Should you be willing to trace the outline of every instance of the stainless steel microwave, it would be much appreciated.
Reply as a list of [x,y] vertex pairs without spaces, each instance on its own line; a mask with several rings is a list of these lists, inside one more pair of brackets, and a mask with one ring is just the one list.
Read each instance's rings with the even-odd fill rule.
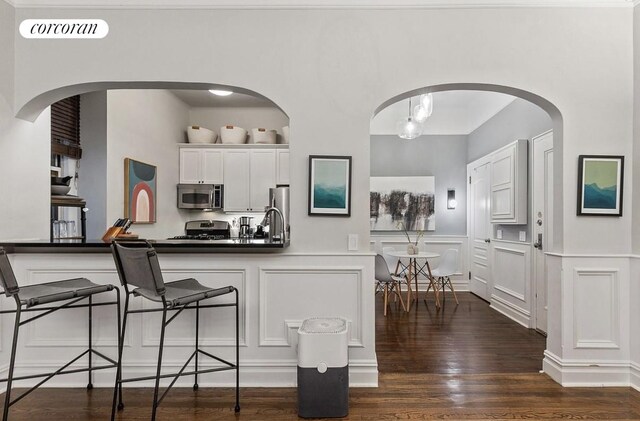
[[212,209],[223,209],[223,185],[217,184],[178,184],[177,188],[178,194],[177,196],[178,208],[183,209],[197,209],[201,210]]

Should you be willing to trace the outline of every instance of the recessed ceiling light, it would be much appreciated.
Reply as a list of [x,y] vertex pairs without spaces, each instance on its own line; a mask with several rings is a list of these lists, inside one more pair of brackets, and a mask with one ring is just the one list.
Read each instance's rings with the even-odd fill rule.
[[234,93],[232,92],[234,91],[220,90],[208,90],[213,94],[219,96],[228,96]]

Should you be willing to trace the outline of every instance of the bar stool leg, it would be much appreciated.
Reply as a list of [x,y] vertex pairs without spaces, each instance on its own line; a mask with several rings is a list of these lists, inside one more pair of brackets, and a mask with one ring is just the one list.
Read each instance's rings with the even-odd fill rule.
[[115,421],[116,404],[119,393],[119,402],[117,406],[117,410],[122,410],[124,407],[122,396],[122,384],[121,380],[122,376],[122,359],[124,338],[126,333],[126,326],[129,303],[129,294],[126,295],[125,300],[124,313],[122,325],[120,323],[120,293],[118,289],[116,289],[117,293],[118,321],[118,352],[117,369],[112,405],[111,421]]
[[236,400],[235,411],[236,413],[240,412],[239,397],[239,309],[238,290],[234,287],[235,293],[235,302],[236,334],[236,345],[235,343],[236,351]]
[[92,377],[92,318],[92,298],[91,294],[88,298],[88,347],[89,351],[88,356],[88,379],[87,390],[93,390]]
[[158,393],[160,380],[162,361],[164,342],[164,338],[166,326],[166,320],[167,310],[166,305],[163,301],[163,312],[162,323],[157,364],[157,369],[154,393],[152,414],[151,421],[155,421],[158,404]]
[[17,307],[15,317],[15,321],[13,339],[10,363],[8,376],[7,383],[7,390],[5,396],[5,400],[3,412],[3,420],[7,421],[8,419],[9,408],[11,400],[10,398],[16,355],[17,346],[21,312],[21,307],[20,303],[16,298],[16,303]]
[[198,373],[197,375],[198,367],[199,342],[199,302],[196,302],[196,310],[195,343],[195,369],[196,373],[194,374],[195,378],[193,388],[194,391],[197,391],[199,387],[198,382]]

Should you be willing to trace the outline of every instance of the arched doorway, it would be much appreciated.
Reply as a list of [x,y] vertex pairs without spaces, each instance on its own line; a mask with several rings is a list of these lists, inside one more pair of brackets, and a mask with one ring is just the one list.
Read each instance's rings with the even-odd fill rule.
[[[420,95],[432,94],[436,109],[438,103],[436,99],[439,95],[466,92],[493,93],[511,97],[513,102],[501,107],[480,125],[486,123],[501,112],[516,112],[508,110],[526,107],[537,110],[537,115],[543,115],[547,122],[547,126],[535,125],[527,135],[516,134],[509,142],[522,138],[530,139],[525,150],[531,159],[525,157],[524,172],[529,165],[528,184],[525,179],[526,198],[527,202],[525,216],[530,219],[513,224],[502,225],[491,220],[487,214],[486,231],[482,237],[482,243],[488,245],[480,251],[486,255],[487,261],[498,262],[494,266],[495,275],[500,279],[483,298],[488,301],[493,309],[510,317],[516,326],[520,324],[532,329],[536,328],[537,312],[546,311],[546,306],[536,306],[536,288],[542,288],[546,294],[546,285],[536,285],[536,267],[539,276],[546,280],[548,276],[544,262],[540,263],[545,254],[537,248],[538,238],[537,224],[542,222],[542,213],[533,210],[533,157],[538,140],[545,135],[553,138],[552,153],[557,159],[547,162],[553,172],[551,177],[560,178],[562,173],[560,157],[562,153],[562,118],[558,109],[548,101],[532,93],[510,87],[482,84],[465,83],[441,85],[412,90],[396,96],[382,103],[375,111],[372,122],[371,151],[371,168],[372,182],[380,176],[435,176],[436,180],[433,195],[436,199],[434,209],[436,218],[444,212],[455,213],[449,206],[447,192],[461,205],[471,207],[475,177],[471,177],[468,166],[481,157],[485,158],[487,177],[491,172],[491,153],[506,146],[506,142],[482,153],[477,150],[467,149],[468,154],[465,161],[455,160],[449,161],[460,148],[455,143],[466,142],[451,136],[447,142],[442,141],[430,150],[424,147],[415,147],[409,152],[411,142],[419,142],[421,138],[410,140],[399,139],[397,133],[391,133],[386,137],[374,135],[374,127],[379,130],[381,126],[375,122],[376,116],[382,116],[381,112],[394,104],[402,103],[405,118],[410,115]],[[437,229],[434,236],[427,234],[422,241],[423,249],[434,251],[440,254],[446,249],[455,248],[462,256],[454,285],[469,290],[470,280],[476,277],[479,265],[472,265],[477,258],[473,251],[478,248],[473,242],[471,231],[474,214],[463,210],[465,227],[461,232],[443,232]],[[549,221],[556,233],[544,251],[561,250],[562,246],[562,210],[559,204],[562,200],[562,187],[558,186],[551,194],[552,206],[548,208],[551,214],[547,217],[545,209],[545,222]],[[417,303],[417,311],[422,310],[423,314],[403,315],[404,323],[424,323],[425,311],[429,321],[437,320],[438,329],[444,329],[451,312],[439,314],[431,312],[435,307],[425,309],[421,302],[424,292],[421,291],[420,298]],[[407,240],[400,236],[394,238],[393,233],[376,234],[372,231],[372,243],[376,243],[376,251],[381,252],[384,246],[397,246],[406,245]],[[446,161],[447,171],[439,170],[440,177],[429,170],[421,171],[417,168],[422,160],[433,165],[443,165],[442,160]],[[551,344],[543,344],[537,347],[537,366],[532,366],[536,371],[542,368],[542,351]],[[491,201],[491,185],[487,184],[486,200]],[[475,140],[484,138],[478,134],[474,136],[467,132],[467,138]],[[521,285],[515,286],[511,278],[519,278]],[[550,337],[553,336],[554,323],[549,323]],[[516,130],[506,132],[504,136],[523,132]],[[485,135],[493,130],[494,135],[497,128],[484,129]],[[431,151],[439,158],[426,157]],[[548,311],[556,315],[558,309],[553,308]],[[404,334],[408,336],[413,328],[408,328]],[[409,104],[408,98],[414,98],[413,106]],[[520,273],[510,271],[519,266]],[[450,167],[455,164],[461,167],[457,170]],[[380,170],[382,163],[386,163],[385,170]],[[380,152],[386,157],[378,160]],[[510,300],[518,301],[519,305],[514,305]],[[438,265],[437,257],[432,264]],[[414,234],[410,232],[408,237],[413,238]],[[386,319],[378,317],[380,323]],[[452,301],[448,295],[447,304]],[[469,302],[465,301],[464,305],[469,306]],[[421,287],[426,290],[428,284]],[[387,146],[380,146],[386,142]],[[420,327],[413,327],[419,331]]]

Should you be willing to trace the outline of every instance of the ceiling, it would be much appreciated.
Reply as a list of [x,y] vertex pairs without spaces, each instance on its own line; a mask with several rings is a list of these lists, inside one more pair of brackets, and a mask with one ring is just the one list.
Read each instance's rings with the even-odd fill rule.
[[197,8],[248,9],[267,9],[271,8],[284,9],[319,8],[422,8],[452,8],[461,7],[465,8],[476,7],[480,8],[489,7],[622,7],[638,4],[639,0],[6,0],[16,7],[63,7],[86,8],[157,8],[180,9]]
[[[454,135],[468,135],[516,99],[516,97],[500,93],[483,91],[467,91],[459,90],[433,93],[433,113],[424,124],[423,134]],[[371,120],[371,135],[397,135],[397,122],[408,117],[409,108],[408,99],[404,99],[389,106],[381,111]],[[417,105],[418,97],[414,97],[412,106]]]
[[215,95],[206,90],[169,90],[176,96],[186,104],[191,107],[273,107],[277,106],[266,98],[239,93],[235,93],[225,97]]

